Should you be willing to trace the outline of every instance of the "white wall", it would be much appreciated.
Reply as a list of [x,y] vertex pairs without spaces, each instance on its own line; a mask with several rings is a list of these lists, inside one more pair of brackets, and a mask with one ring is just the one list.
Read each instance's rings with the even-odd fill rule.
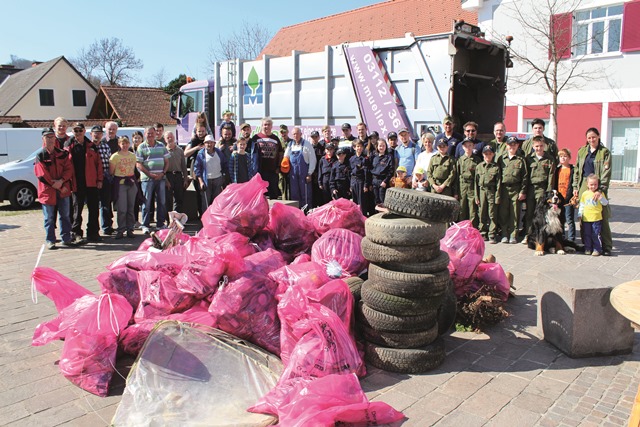
[[[87,83],[64,61],[60,61],[45,77],[32,88],[29,92],[11,111],[11,115],[20,115],[23,120],[47,120],[62,116],[70,120],[84,120],[89,114],[97,93],[91,86]],[[54,89],[54,106],[40,106],[40,100],[39,89]],[[72,90],[84,90],[86,94],[86,107],[73,107]]]

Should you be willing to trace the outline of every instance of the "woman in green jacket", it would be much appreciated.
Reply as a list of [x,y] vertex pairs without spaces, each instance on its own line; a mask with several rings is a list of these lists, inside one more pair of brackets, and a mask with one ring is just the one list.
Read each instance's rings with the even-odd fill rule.
[[[609,199],[607,194],[611,176],[611,152],[601,143],[599,130],[595,128],[589,128],[586,133],[587,143],[578,151],[573,182],[573,195],[580,197],[587,188],[587,177],[592,173],[598,176],[600,182],[600,186],[596,192],[595,198],[599,198],[602,194]],[[608,221],[611,216],[610,205],[606,205],[603,209],[602,239],[603,255],[607,256],[611,254],[612,246],[612,236],[610,226]]]

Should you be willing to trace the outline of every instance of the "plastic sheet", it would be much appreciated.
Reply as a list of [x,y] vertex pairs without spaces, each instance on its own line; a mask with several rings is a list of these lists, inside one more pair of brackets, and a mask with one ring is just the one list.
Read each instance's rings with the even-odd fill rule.
[[318,234],[322,235],[331,229],[338,228],[346,229],[365,237],[365,230],[364,225],[366,218],[362,213],[360,207],[352,201],[343,198],[339,198],[315,209],[308,215],[308,219],[313,225]]
[[129,374],[121,402],[112,421],[113,426],[147,425],[154,426],[176,425],[227,426],[249,425],[256,426],[266,426],[275,422],[274,417],[250,413],[245,410],[275,385],[283,367],[279,360],[265,351],[218,330],[202,326],[182,324],[170,320],[158,324],[151,334]]
[[327,270],[329,276],[346,278],[352,276],[356,276],[362,273],[368,266],[368,262],[362,254],[361,246],[362,236],[349,230],[348,229],[331,229],[321,236],[312,246],[311,257],[312,261],[316,262],[329,267],[331,262],[337,262],[340,268]]

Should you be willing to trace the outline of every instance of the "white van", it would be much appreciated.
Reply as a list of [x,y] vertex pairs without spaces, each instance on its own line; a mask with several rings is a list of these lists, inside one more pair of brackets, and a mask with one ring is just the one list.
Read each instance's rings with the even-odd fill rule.
[[[0,202],[8,199],[12,206],[18,209],[26,209],[30,207],[35,203],[37,196],[37,180],[34,173],[34,165],[36,154],[41,148],[42,142],[41,129],[27,129],[37,131],[38,135],[37,139],[38,146],[22,158],[8,163],[0,164]],[[140,127],[128,127],[118,129],[118,136],[128,136],[131,140],[131,136],[134,131],[140,131],[144,133],[144,128]],[[85,135],[90,139],[90,133],[88,130]]]
[[22,159],[28,156],[34,151],[42,146],[42,137],[41,135],[42,129],[38,128],[0,128],[0,165]]

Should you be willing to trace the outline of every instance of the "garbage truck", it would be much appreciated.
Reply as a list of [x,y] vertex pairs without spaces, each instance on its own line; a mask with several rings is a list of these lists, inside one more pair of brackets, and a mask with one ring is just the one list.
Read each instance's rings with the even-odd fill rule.
[[430,128],[436,130],[445,115],[454,117],[458,132],[467,120],[479,123],[479,133],[491,135],[494,123],[503,119],[507,86],[507,68],[512,66],[508,46],[486,40],[478,27],[461,21],[455,21],[452,32],[418,37],[408,33],[402,38],[357,42],[325,47],[324,51],[311,53],[292,51],[291,56],[279,57],[266,56],[256,60],[229,60],[215,63],[213,79],[193,81],[184,85],[171,97],[170,116],[177,121],[176,134],[178,143],[182,145],[189,143],[197,114],[204,111],[216,136],[223,111],[233,112],[236,126],[248,122],[256,132],[263,117],[272,117],[275,129],[280,124],[301,125],[304,136],[327,125],[334,127],[334,136],[344,122],[354,125],[363,121],[370,132],[377,131],[382,138],[392,131],[407,128],[415,138]]

